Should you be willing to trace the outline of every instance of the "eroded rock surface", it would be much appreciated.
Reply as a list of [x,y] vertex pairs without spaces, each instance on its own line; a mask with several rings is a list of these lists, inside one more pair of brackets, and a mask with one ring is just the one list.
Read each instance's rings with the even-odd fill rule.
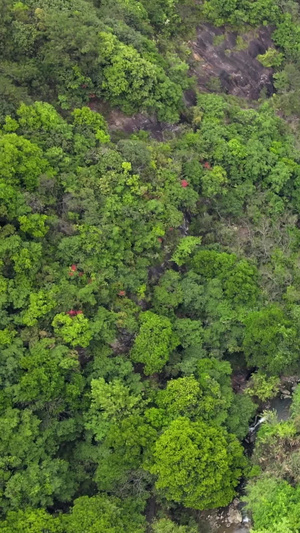
[[[256,100],[260,97],[262,90],[266,91],[267,96],[271,96],[274,90],[272,78],[273,70],[269,68],[264,68],[260,62],[256,59],[257,55],[265,53],[268,48],[274,46],[271,37],[272,29],[267,26],[240,36],[234,32],[228,32],[223,28],[216,28],[208,24],[204,24],[198,28],[196,39],[189,42],[192,52],[190,75],[195,76],[199,89],[208,92],[223,92],[252,100]],[[122,132],[128,135],[143,130],[148,131],[152,137],[160,141],[166,140],[171,136],[180,132],[182,124],[169,124],[158,121],[157,117],[142,112],[129,116],[118,109],[113,109],[105,102],[95,97],[88,104],[91,109],[103,114],[108,123],[110,133]],[[184,98],[185,106],[190,107],[196,105],[196,97],[194,89],[185,91]],[[185,123],[183,117],[181,123]]]
[[129,134],[137,132],[140,130],[144,130],[150,132],[151,136],[160,141],[164,140],[167,132],[173,133],[176,132],[180,129],[180,125],[173,125],[161,122],[154,116],[150,116],[144,112],[138,113],[131,116],[127,116],[119,110],[113,109],[108,118],[108,124],[111,132],[116,131],[123,131]]
[[205,90],[213,89],[213,82],[218,80],[222,91],[238,96],[254,100],[259,98],[262,90],[264,89],[269,97],[273,92],[272,69],[263,67],[261,63],[256,59],[257,55],[265,53],[268,48],[274,46],[271,37],[272,29],[267,26],[239,37],[235,32],[226,32],[224,28],[218,28],[205,24],[198,28],[197,38],[189,43],[192,50],[194,63],[191,69],[191,73],[196,76],[199,87]]

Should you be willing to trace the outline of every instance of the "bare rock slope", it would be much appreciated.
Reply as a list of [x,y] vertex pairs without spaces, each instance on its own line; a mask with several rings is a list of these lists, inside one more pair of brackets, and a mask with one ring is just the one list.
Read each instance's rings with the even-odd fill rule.
[[[269,97],[274,91],[272,78],[273,70],[269,68],[264,68],[260,62],[256,59],[259,54],[265,53],[268,48],[274,46],[271,37],[272,29],[267,26],[240,36],[234,32],[229,32],[222,28],[216,28],[208,24],[203,24],[197,31],[195,40],[188,42],[192,52],[190,64],[190,75],[195,76],[199,89],[208,92],[214,92],[219,89],[223,92],[251,100],[257,100],[260,96],[263,89]],[[110,133],[121,132],[129,135],[140,130],[146,130],[153,137],[160,141],[180,130],[180,124],[173,125],[159,122],[157,118],[145,112],[137,113],[131,116],[126,115],[118,109],[113,109],[106,103],[94,97],[89,104],[90,108],[103,114],[108,122]],[[186,106],[192,106],[196,104],[196,95],[192,89],[185,92],[184,98]]]
[[258,99],[264,88],[269,97],[273,92],[272,69],[263,67],[256,57],[260,54],[264,54],[268,48],[274,46],[271,37],[272,29],[268,26],[238,37],[236,32],[228,32],[224,29],[205,24],[198,28],[197,38],[189,43],[193,54],[193,65],[190,72],[196,77],[199,86],[206,91],[213,87],[213,83],[218,80],[222,91],[238,96],[254,100]]

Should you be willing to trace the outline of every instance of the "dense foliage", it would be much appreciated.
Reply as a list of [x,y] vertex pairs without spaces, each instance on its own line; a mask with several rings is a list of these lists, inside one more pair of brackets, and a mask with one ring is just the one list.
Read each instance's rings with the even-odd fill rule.
[[165,47],[169,38],[182,22],[180,12],[184,7],[192,13],[196,9],[192,1],[188,0],[177,10],[177,1],[129,2],[125,0],[110,1],[66,0],[27,0],[23,2],[4,0],[0,8],[0,78],[1,82],[0,101],[3,113],[10,112],[20,99],[28,103],[34,100],[46,99],[66,110],[98,98],[103,98],[113,105],[118,105],[128,113],[141,109],[155,110],[162,120],[176,120],[181,106],[182,91],[188,84],[186,74],[188,66],[172,46],[162,55],[153,37],[161,38],[161,45]]
[[[247,432],[247,423],[254,410],[249,396],[233,394],[230,383],[231,368],[226,359],[234,357],[272,373],[297,369],[299,348],[297,344],[297,303],[298,279],[294,269],[299,234],[293,217],[282,229],[291,236],[288,250],[277,243],[272,213],[284,221],[286,205],[296,206],[298,168],[297,156],[282,124],[265,105],[259,112],[241,108],[221,98],[201,95],[195,114],[204,113],[201,123],[167,144],[133,139],[111,143],[103,118],[84,107],[73,112],[70,121],[63,120],[49,104],[20,105],[16,120],[7,116],[0,138],[2,185],[1,283],[2,287],[1,374],[2,507],[10,520],[26,520],[13,513],[27,512],[28,519],[40,507],[50,509],[75,498],[74,510],[67,520],[80,523],[80,509],[89,506],[92,523],[98,519],[93,510],[95,490],[119,497],[133,498],[143,508],[153,482],[162,498],[200,509],[228,504],[246,465],[239,441]],[[269,216],[268,255],[232,239],[234,221],[242,218],[258,232],[257,222]],[[190,237],[182,236],[183,219],[193,215]],[[214,176],[221,170],[227,176],[220,192]],[[278,175],[277,184],[264,190],[273,175]],[[110,499],[107,514],[120,504]],[[142,518],[137,519],[137,531],[142,530]],[[237,167],[245,178],[238,183]],[[41,514],[39,519],[52,522],[48,516]],[[264,163],[264,181],[259,172]],[[218,459],[218,478],[214,477]],[[293,284],[284,281],[294,276]]]
[[299,408],[300,387],[298,385],[294,393],[291,409],[291,418],[285,421],[279,420],[274,412],[270,411],[265,413],[266,421],[259,431],[253,458],[254,466],[254,479],[248,484],[246,502],[252,512],[255,526],[253,533],[269,533],[273,532],[288,533],[298,533],[300,525],[299,492],[300,487],[299,452],[300,441]]
[[[271,413],[260,430],[251,464],[242,445],[255,411],[279,393],[280,377],[300,372],[300,278],[299,274],[300,160],[297,137],[275,111],[291,116],[296,130],[299,26],[295,2],[207,0],[201,4],[193,1],[61,0],[2,0],[0,7],[0,529],[5,533],[198,533],[197,512],[230,504],[243,478],[250,477],[246,499],[257,533],[296,533],[300,527],[299,511],[300,461],[299,388],[294,393],[291,419],[281,423]],[[264,66],[274,69],[278,94],[257,104],[226,95],[195,92],[195,105],[187,107],[183,91],[196,85],[188,73],[190,59],[186,42],[198,23],[204,20],[242,32],[247,25],[271,24],[275,47],[258,57]],[[170,123],[160,141],[143,130],[133,135],[112,132],[105,118],[114,107],[128,115],[142,111]],[[234,378],[240,373],[252,378],[239,389]]]

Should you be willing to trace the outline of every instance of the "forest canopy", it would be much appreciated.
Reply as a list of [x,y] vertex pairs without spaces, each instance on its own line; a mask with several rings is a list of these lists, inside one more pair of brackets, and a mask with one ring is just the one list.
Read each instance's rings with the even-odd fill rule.
[[[245,501],[252,518],[254,533],[296,533],[300,530],[299,497],[299,389],[295,384],[290,419],[282,421],[269,411],[259,431],[252,458],[246,453],[245,440],[254,417],[277,395],[285,379],[300,374],[300,289],[299,260],[300,174],[298,81],[299,39],[298,5],[293,2],[194,0],[175,1],[79,0],[2,0],[0,7],[0,504],[0,531],[7,533],[200,533],[200,512],[229,505],[248,479]],[[204,90],[196,84],[190,46],[200,24],[241,33],[270,26],[274,45],[257,58],[272,73],[275,93],[269,99],[263,93],[258,101],[240,99],[219,89]],[[128,120],[143,121],[133,132],[121,126]]]

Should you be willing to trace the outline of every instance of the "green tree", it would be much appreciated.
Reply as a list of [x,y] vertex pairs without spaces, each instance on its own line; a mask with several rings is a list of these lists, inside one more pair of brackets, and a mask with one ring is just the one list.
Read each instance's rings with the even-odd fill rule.
[[[289,485],[287,481],[276,479],[275,477],[265,476],[248,485],[246,498],[247,506],[251,511],[253,516],[255,533],[261,531],[280,531],[284,532],[289,530],[294,533],[299,529],[299,488],[295,488]],[[280,530],[281,525],[285,528]]]
[[279,377],[269,376],[261,372],[257,372],[252,374],[250,384],[246,389],[244,393],[250,396],[256,396],[260,400],[264,402],[265,401],[276,397],[279,391],[280,381]]
[[188,318],[180,318],[176,320],[174,328],[180,340],[180,343],[183,348],[187,348],[190,346],[196,347],[194,346],[201,347],[203,343],[204,334],[203,327],[201,322],[197,320],[192,320]]
[[177,337],[173,331],[171,323],[169,319],[164,317],[159,316],[150,311],[147,311],[141,315],[141,325],[139,333],[136,338],[134,345],[131,351],[131,359],[135,362],[143,363],[145,365],[144,372],[148,375],[161,371],[168,360],[170,355],[179,342]]
[[186,526],[178,525],[169,519],[167,518],[162,518],[162,519],[155,521],[152,526],[152,532],[155,533],[197,533],[197,528],[195,527]]
[[41,533],[41,531],[49,533],[62,533],[63,531],[60,519],[54,517],[42,509],[35,509],[27,508],[26,510],[8,511],[6,519],[2,522],[0,522],[0,531],[3,533],[24,533],[25,531],[28,533]]
[[175,251],[172,256],[171,260],[175,262],[178,266],[182,266],[188,258],[201,243],[201,238],[197,237],[188,236],[183,238],[179,243]]
[[226,421],[228,414],[228,410],[234,400],[229,377],[231,370],[229,363],[204,358],[199,361],[195,371],[195,376],[180,377],[169,381],[165,389],[158,392],[156,398],[156,402],[158,406],[162,411],[167,420],[173,420],[179,417],[185,417],[195,421],[200,419],[205,421],[211,425],[215,424],[218,426]]
[[231,405],[228,411],[228,417],[226,421],[226,426],[229,432],[235,434],[237,438],[241,439],[245,438],[249,431],[249,422],[254,416],[257,409],[257,405],[245,394],[235,394]]
[[153,302],[155,311],[159,314],[164,314],[168,315],[173,313],[171,312],[178,307],[183,300],[183,294],[182,289],[180,283],[180,277],[179,273],[172,270],[168,270],[160,279],[158,284],[154,288]]
[[95,478],[100,489],[109,490],[119,484],[125,483],[130,472],[141,468],[143,450],[149,446],[156,434],[144,417],[144,410],[147,403],[143,397],[141,384],[137,383],[130,387],[117,378],[109,383],[105,383],[105,379],[101,378],[92,381],[92,396],[90,409],[86,416],[86,427],[89,432],[86,437],[91,437],[97,442],[97,461],[99,465],[96,471]]
[[40,237],[44,237],[48,230],[48,228],[44,226],[47,219],[47,215],[31,214],[27,215],[23,215],[18,218],[20,225],[20,229],[26,233],[36,238]]
[[109,498],[107,495],[98,495],[93,497],[83,496],[75,500],[74,505],[69,515],[65,515],[63,519],[64,528],[67,533],[93,533],[96,531],[100,533],[118,533],[123,530],[126,533],[143,533],[145,529],[143,517],[138,513],[143,509],[143,505],[135,504],[133,502],[124,500],[123,502],[116,498]]
[[89,321],[83,314],[78,314],[72,317],[66,314],[60,313],[53,318],[52,324],[55,332],[57,336],[62,338],[64,342],[71,344],[71,346],[79,345],[85,347],[89,344],[93,336],[93,333],[90,326]]
[[293,367],[299,356],[299,349],[297,343],[297,331],[291,320],[289,320],[283,310],[276,306],[272,306],[259,311],[255,311],[249,314],[245,321],[245,334],[243,344],[243,348],[249,365],[258,367],[275,375]]
[[282,63],[284,58],[283,54],[274,48],[268,48],[268,50],[263,54],[258,55],[257,58],[261,63],[264,66],[268,68],[273,67],[279,67]]
[[49,408],[58,404],[62,412],[68,404],[68,409],[79,407],[81,394],[83,390],[85,381],[83,376],[79,372],[78,352],[71,350],[66,346],[60,345],[55,346],[54,338],[49,339],[47,338],[33,344],[30,350],[25,352],[24,356],[20,360],[19,364],[23,372],[19,379],[19,383],[14,387],[14,395],[15,401],[29,404],[36,409],[42,409],[46,404]]
[[75,490],[74,478],[70,474],[68,462],[55,457],[58,445],[50,436],[49,430],[40,433],[41,420],[28,409],[16,409],[8,408],[1,414],[0,425],[1,430],[0,443],[1,458],[0,469],[1,501],[3,510],[13,509],[14,510],[29,506],[42,508],[53,504],[54,498],[63,501],[69,501]]
[[204,197],[211,198],[219,194],[226,194],[227,190],[226,191],[226,186],[228,182],[227,177],[226,170],[220,166],[216,164],[211,170],[206,172],[202,177],[202,190]]
[[236,439],[225,431],[218,428],[214,428],[203,422],[191,422],[186,418],[178,418],[171,423],[158,439],[153,448],[153,462],[146,465],[150,472],[157,475],[156,488],[162,491],[166,498],[181,503],[185,506],[197,509],[207,509],[227,505],[232,499],[235,493],[235,488],[242,473],[245,462],[242,448]]
[[0,136],[0,154],[1,160],[0,167],[1,177],[7,183],[16,186],[24,186],[29,190],[34,190],[38,183],[38,179],[42,173],[48,171],[49,175],[53,174],[46,159],[44,158],[40,148],[26,139],[13,133]]

